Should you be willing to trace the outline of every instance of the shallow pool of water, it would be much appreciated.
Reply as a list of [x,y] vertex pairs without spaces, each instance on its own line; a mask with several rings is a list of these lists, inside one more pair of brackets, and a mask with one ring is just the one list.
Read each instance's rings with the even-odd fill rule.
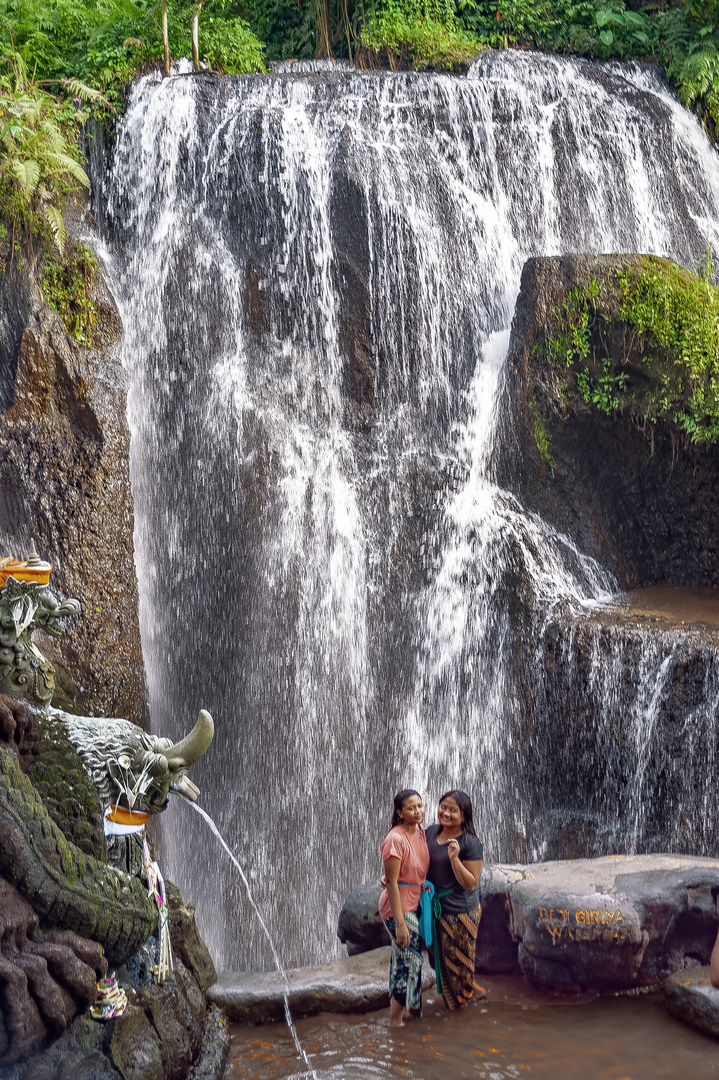
[[663,585],[634,590],[621,595],[614,604],[599,606],[594,614],[606,616],[609,612],[623,622],[633,619],[684,628],[703,628],[713,631],[719,629],[719,587],[692,587],[669,585]]
[[[548,1001],[531,994],[513,995],[509,981],[483,979],[489,998],[471,1004],[461,1012],[450,1014],[434,996],[425,1000],[424,1020],[410,1022],[403,1030],[390,1032],[386,1012],[352,1016],[322,1015],[297,1022],[299,1035],[319,1080],[373,1080],[380,1077],[407,1080],[519,1080],[530,1077],[556,1080],[702,1080],[719,1077],[719,1043],[676,1020],[666,1011],[661,994],[596,999],[583,1003]],[[229,1080],[284,1080],[308,1075],[284,1026],[278,1024],[251,1028],[233,1028]]]

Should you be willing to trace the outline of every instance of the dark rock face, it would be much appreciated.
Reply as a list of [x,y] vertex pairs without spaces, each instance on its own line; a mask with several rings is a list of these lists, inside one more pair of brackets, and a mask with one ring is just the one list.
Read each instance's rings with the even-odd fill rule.
[[37,634],[39,648],[55,666],[57,687],[54,705],[87,715],[123,716],[145,727],[148,722],[144,670],[140,645],[132,535],[133,516],[129,477],[129,437],[125,417],[125,385],[116,345],[121,329],[118,312],[100,275],[93,296],[103,343],[101,352],[84,348],[68,336],[58,315],[41,302],[28,270],[15,268],[0,279],[0,535],[16,557],[25,558],[30,538],[35,538],[40,554],[54,566],[50,587],[63,595],[77,597],[84,609],[72,633],[58,640]]
[[217,974],[210,953],[200,935],[195,922],[195,910],[193,906],[183,902],[178,887],[167,881],[166,886],[168,906],[170,917],[170,929],[173,952],[192,973],[203,993],[217,981]]
[[349,956],[390,944],[389,935],[379,914],[378,907],[381,890],[380,882],[376,881],[359,886],[346,899],[339,916],[337,934],[341,942],[346,945]]
[[[649,855],[585,859],[518,866],[484,866],[481,881],[482,916],[476,945],[477,972],[524,974],[534,985],[549,991],[608,993],[661,983],[671,973],[708,963],[717,932],[716,899],[719,894],[719,860],[666,855]],[[377,918],[373,924],[371,895],[379,895],[379,883],[370,883],[352,893],[342,912],[340,938],[355,952],[380,946]]]
[[[588,288],[593,280],[599,284],[598,314],[612,318],[612,349],[632,338],[632,329],[619,320],[620,295],[614,281],[617,272],[640,263],[640,255],[597,256],[571,255],[529,259],[525,265],[512,328],[509,357],[513,378],[510,392],[517,403],[517,435],[521,453],[521,482],[525,503],[572,537],[580,549],[610,566],[626,589],[666,582],[691,585],[719,585],[719,447],[702,448],[688,442],[673,425],[662,421],[641,426],[624,413],[605,415],[585,403],[564,372],[541,360],[534,350],[556,329],[554,315],[573,287]],[[530,402],[537,409],[548,437],[553,468],[543,461],[537,446]]]
[[678,972],[664,982],[665,1001],[669,1010],[680,1019],[708,1034],[719,1037],[719,991],[710,984],[710,968],[700,967]]

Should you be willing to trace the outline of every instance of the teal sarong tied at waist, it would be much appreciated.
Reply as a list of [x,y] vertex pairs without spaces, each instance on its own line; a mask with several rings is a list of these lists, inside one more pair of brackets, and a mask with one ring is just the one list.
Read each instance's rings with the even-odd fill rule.
[[435,893],[433,889],[432,908],[433,914],[435,919],[439,919],[442,914],[442,910],[441,899],[459,890],[455,885],[439,893]]
[[[442,915],[442,907],[441,902],[442,898],[459,891],[459,886],[453,886],[439,893],[433,892],[432,906],[434,918],[438,923]],[[436,984],[438,993],[443,994],[443,986],[439,958],[435,951],[435,964]],[[439,946],[439,928],[437,931],[437,941]]]
[[[434,908],[435,898],[434,885],[428,881],[424,881],[421,885],[419,924],[419,934],[427,948],[431,947],[433,938],[433,918],[436,914]],[[416,883],[398,881],[398,886],[411,886]],[[445,895],[443,892],[440,896]]]

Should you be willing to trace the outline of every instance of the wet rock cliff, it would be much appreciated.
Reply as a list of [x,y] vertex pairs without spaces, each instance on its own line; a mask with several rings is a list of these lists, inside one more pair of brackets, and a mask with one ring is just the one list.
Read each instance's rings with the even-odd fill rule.
[[41,650],[56,667],[55,705],[86,715],[123,716],[147,727],[147,697],[139,631],[137,586],[133,556],[133,511],[129,477],[129,435],[125,415],[125,380],[118,353],[121,324],[117,310],[100,273],[95,274],[90,297],[95,313],[93,348],[79,343],[66,330],[59,315],[43,301],[30,266],[19,258],[0,279],[0,542],[16,557],[25,558],[31,537],[42,556],[54,566],[50,586],[61,595],[79,598],[84,609],[72,632],[59,639],[37,638]]

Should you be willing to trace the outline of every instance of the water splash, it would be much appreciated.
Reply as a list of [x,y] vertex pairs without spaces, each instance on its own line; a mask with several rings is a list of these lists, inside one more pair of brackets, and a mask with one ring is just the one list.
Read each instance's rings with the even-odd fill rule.
[[289,983],[288,979],[272,937],[252,894],[249,883],[241,865],[231,851],[211,817],[197,803],[187,800],[183,800],[204,819],[212,832],[219,841],[235,867],[245,888],[248,899],[252,907],[258,922],[269,944],[276,968],[283,981],[283,997],[285,1021],[290,1032],[298,1055],[307,1066],[310,1075],[317,1080],[317,1076],[306,1052],[300,1042],[292,1017],[289,1002]]

